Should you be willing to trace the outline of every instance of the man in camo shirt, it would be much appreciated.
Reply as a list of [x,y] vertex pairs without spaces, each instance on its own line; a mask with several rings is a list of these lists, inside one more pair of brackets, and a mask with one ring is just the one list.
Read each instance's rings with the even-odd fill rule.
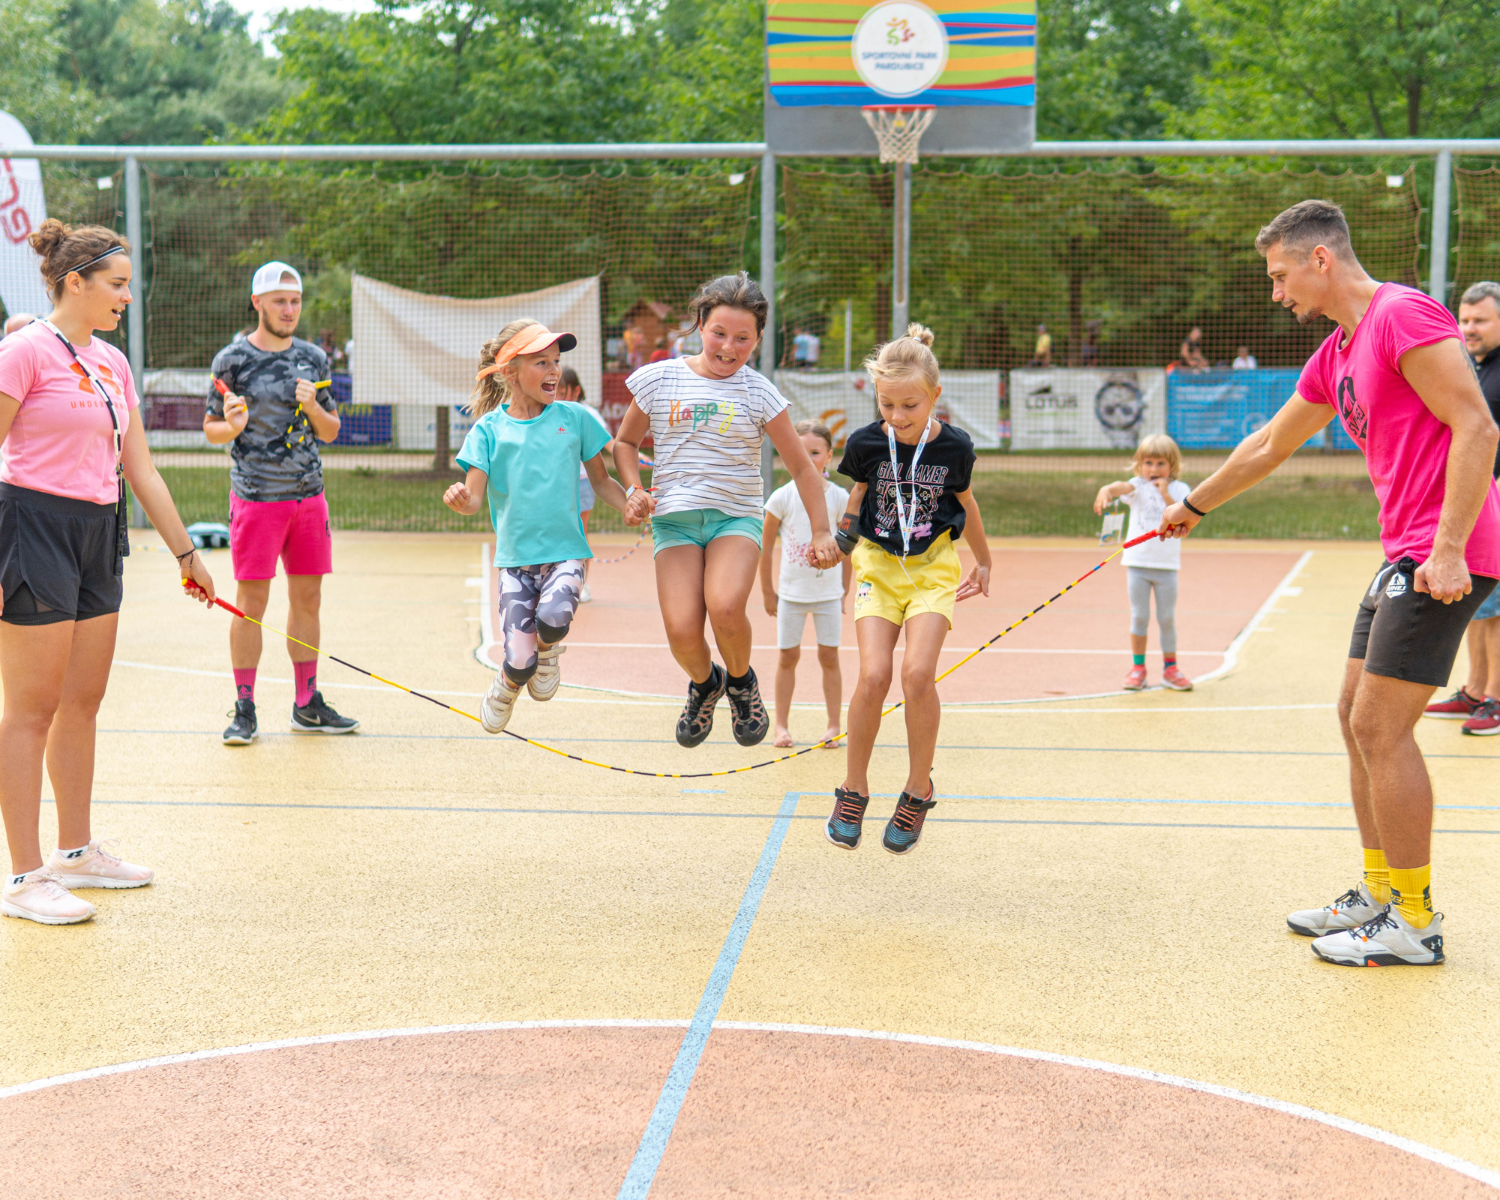
[[[327,354],[317,346],[294,336],[302,308],[302,281],[296,269],[276,260],[260,267],[253,276],[251,303],[259,318],[256,330],[219,351],[212,364],[213,376],[228,388],[226,396],[210,386],[203,429],[211,444],[231,443],[231,551],[239,608],[257,620],[264,616],[279,556],[287,574],[290,605],[287,633],[312,646],[320,645],[321,580],[332,568],[331,539],[318,442],[333,442],[341,425],[329,390],[314,385],[330,378]],[[253,690],[262,647],[260,627],[244,619],[231,619],[230,648],[237,693],[231,723],[222,736],[226,745],[248,745],[258,734]],[[296,732],[349,733],[359,724],[328,707],[316,686],[316,654],[289,640],[297,690],[289,726]]]

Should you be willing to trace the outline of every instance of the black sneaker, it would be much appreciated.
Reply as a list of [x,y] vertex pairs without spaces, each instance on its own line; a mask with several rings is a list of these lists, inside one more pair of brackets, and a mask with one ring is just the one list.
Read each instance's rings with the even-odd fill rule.
[[748,685],[742,688],[730,686],[726,688],[732,714],[732,727],[735,740],[742,746],[748,747],[757,745],[764,739],[770,727],[770,721],[759,692],[757,679],[753,669],[747,669]]
[[835,808],[825,827],[825,833],[829,841],[838,846],[852,850],[858,847],[862,834],[862,821],[869,798],[838,786],[835,791]]
[[676,738],[679,744],[686,748],[695,748],[707,738],[713,727],[714,708],[724,694],[727,678],[726,672],[717,664],[712,664],[710,679],[701,685],[690,681],[688,699],[676,727]]
[[254,701],[247,700],[237,700],[234,707],[228,714],[233,719],[222,735],[223,743],[227,745],[248,745],[259,735]]
[[905,792],[901,793],[896,810],[886,826],[882,843],[886,850],[895,854],[905,854],[914,848],[920,838],[926,815],[935,805],[934,792],[930,783],[928,799],[920,800]]
[[314,693],[307,705],[299,706],[294,704],[289,727],[294,731],[333,734],[343,734],[353,732],[360,723],[355,719],[342,716],[325,703],[320,691]]

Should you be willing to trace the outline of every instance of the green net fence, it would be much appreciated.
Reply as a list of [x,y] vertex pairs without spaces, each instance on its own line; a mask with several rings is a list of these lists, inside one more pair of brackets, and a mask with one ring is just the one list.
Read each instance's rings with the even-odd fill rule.
[[[1296,371],[1327,330],[1300,326],[1272,304],[1253,234],[1287,204],[1315,195],[1344,205],[1361,259],[1376,277],[1417,285],[1424,213],[1418,169],[1372,163],[1311,166],[1239,161],[1202,164],[925,162],[913,173],[911,317],[932,327],[955,400],[950,416],[983,448],[975,488],[993,534],[1089,535],[1099,527],[1089,505],[1098,485],[1128,473],[1128,449],[1142,433],[1163,428],[1184,444],[1189,481],[1211,471],[1232,445],[1290,393]],[[679,351],[688,297],[705,278],[744,267],[759,274],[759,184],[754,163],[504,167],[493,171],[384,165],[338,169],[272,166],[144,173],[146,416],[158,461],[188,519],[225,519],[228,489],[226,456],[201,440],[202,399],[181,382],[204,376],[216,350],[253,325],[246,285],[253,267],[273,257],[293,263],[304,275],[303,336],[323,343],[340,374],[359,367],[351,336],[351,280],[356,274],[423,294],[475,299],[532,291],[587,276],[599,277],[604,402],[623,406],[625,374],[653,353]],[[829,416],[841,432],[871,419],[873,406],[857,380],[860,359],[890,332],[893,172],[870,162],[784,163],[778,174],[778,377],[799,415]],[[341,442],[324,450],[329,505],[340,528],[480,531],[485,522],[452,514],[436,500],[454,471],[429,418],[425,442],[398,411],[348,410]],[[1223,536],[1368,537],[1376,533],[1376,506],[1357,452],[1333,436],[1299,456],[1212,531]],[[1500,274],[1500,241],[1478,215],[1500,205],[1500,172],[1459,172],[1458,277]],[[124,226],[121,181],[88,166],[48,165],[48,209],[67,220]],[[593,528],[622,529],[614,511],[598,507]],[[1179,358],[1194,327],[1197,365]],[[1249,355],[1258,369],[1233,373],[1232,361]]]

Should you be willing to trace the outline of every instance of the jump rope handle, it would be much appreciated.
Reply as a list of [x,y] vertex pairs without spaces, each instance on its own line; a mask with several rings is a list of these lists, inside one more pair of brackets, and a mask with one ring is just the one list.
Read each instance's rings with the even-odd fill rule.
[[214,376],[213,381],[214,386],[221,396],[226,396],[230,394],[230,390],[227,384],[220,378]]
[[1121,550],[1127,549],[1162,536],[1158,532],[1153,530],[1128,541],[1121,546]]

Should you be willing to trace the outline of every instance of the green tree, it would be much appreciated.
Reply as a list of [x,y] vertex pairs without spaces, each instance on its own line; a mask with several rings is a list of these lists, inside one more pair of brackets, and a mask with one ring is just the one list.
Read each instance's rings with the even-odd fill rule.
[[1500,124],[1500,83],[1493,66],[1500,54],[1500,28],[1492,5],[1469,0],[1197,0],[1198,26],[1211,60],[1198,82],[1201,106],[1175,113],[1168,127],[1178,135],[1192,137],[1345,137],[1492,136]]
[[92,124],[94,103],[87,89],[72,85],[57,71],[57,62],[65,44],[61,23],[67,0],[0,0],[0,24],[7,32],[8,51],[0,60],[0,95],[4,108],[24,124],[37,142],[71,142]]

